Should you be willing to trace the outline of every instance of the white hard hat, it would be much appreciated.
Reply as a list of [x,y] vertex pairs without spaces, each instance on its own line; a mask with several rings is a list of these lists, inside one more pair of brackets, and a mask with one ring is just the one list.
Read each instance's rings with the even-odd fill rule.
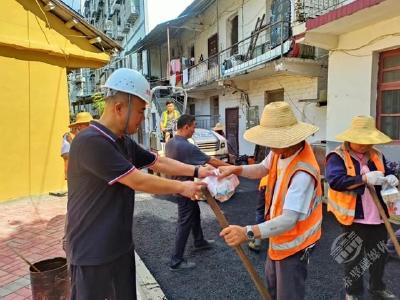
[[150,93],[150,85],[144,76],[137,71],[132,69],[126,68],[119,68],[111,74],[105,83],[104,87],[117,91],[124,92],[129,94],[134,95],[140,98],[147,103],[149,103],[151,98]]

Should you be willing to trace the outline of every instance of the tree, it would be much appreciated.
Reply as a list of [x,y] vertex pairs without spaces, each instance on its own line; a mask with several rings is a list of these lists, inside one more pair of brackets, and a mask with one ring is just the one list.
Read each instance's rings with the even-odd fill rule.
[[101,93],[96,93],[92,95],[93,104],[96,109],[98,112],[99,116],[101,116],[104,110],[105,103],[103,94]]

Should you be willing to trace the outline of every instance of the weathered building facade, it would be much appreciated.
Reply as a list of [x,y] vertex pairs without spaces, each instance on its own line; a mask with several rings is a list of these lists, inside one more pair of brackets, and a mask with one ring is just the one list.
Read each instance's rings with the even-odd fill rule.
[[183,86],[189,93],[188,112],[197,116],[197,122],[207,122],[211,126],[217,122],[223,123],[228,140],[236,155],[253,154],[254,146],[243,139],[243,134],[246,129],[257,124],[260,116],[265,105],[273,101],[284,100],[291,104],[299,120],[312,123],[320,127],[320,131],[310,139],[311,143],[325,140],[327,62],[325,57],[326,51],[313,47],[302,45],[295,42],[292,32],[298,7],[297,1],[283,0],[251,0],[247,1],[209,0],[195,1],[174,20],[160,24],[133,48],[143,57],[147,57],[147,68],[142,72],[148,75],[154,85],[163,85],[167,84]]

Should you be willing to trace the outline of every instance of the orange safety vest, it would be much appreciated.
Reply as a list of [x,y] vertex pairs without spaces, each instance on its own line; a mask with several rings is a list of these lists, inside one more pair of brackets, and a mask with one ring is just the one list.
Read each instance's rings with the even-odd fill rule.
[[[339,223],[346,225],[351,225],[354,219],[357,195],[356,193],[349,191],[337,191],[330,188],[328,190],[328,197],[327,210],[332,212],[335,216]],[[333,151],[330,153],[335,153],[341,157],[345,164],[348,176],[356,176],[355,168],[346,144],[341,144],[343,145],[339,146]],[[384,170],[383,156],[378,150],[373,148],[370,152],[370,160],[374,163],[378,170],[384,173],[385,169]]]
[[[321,235],[322,213],[322,204],[321,199],[322,191],[320,179],[320,173],[319,166],[312,150],[309,144],[305,143],[303,150],[293,159],[286,169],[282,179],[280,187],[277,190],[278,194],[273,203],[272,202],[273,212],[269,217],[272,219],[282,215],[285,197],[291,182],[292,177],[299,171],[304,171],[311,175],[315,180],[315,186],[314,195],[310,205],[309,213],[304,220],[299,220],[292,229],[276,236],[270,237],[269,242],[269,257],[273,260],[281,260],[294,254],[304,249],[318,241]],[[277,167],[279,155],[273,153],[272,162],[265,194],[265,204],[268,208],[271,203],[277,179]],[[267,221],[269,216],[264,217]]]

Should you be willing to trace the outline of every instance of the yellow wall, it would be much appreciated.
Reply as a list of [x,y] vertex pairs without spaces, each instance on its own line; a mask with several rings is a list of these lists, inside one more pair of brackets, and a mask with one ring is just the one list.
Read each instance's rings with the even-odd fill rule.
[[67,129],[69,111],[68,110],[68,95],[65,68],[36,61],[31,62],[7,57],[0,56],[0,90],[2,91],[0,105],[0,128],[2,133],[0,141],[0,201],[27,195],[37,195],[65,188],[65,182],[63,176],[63,163],[60,153],[61,136]]
[[44,4],[40,1],[32,0],[1,0],[0,9],[0,46],[5,46],[32,52],[37,52],[44,56],[51,56],[62,59],[63,63],[71,67],[88,67],[97,68],[102,66],[108,62],[109,56],[89,43],[87,37],[82,33],[76,30],[67,28],[62,20],[53,14],[40,9],[37,3]]
[[68,130],[69,116],[69,107],[66,69],[78,67],[101,67],[108,61],[109,56],[88,43],[87,39],[82,37],[82,33],[66,28],[61,20],[50,13],[46,13],[51,28],[46,27],[46,21],[36,2],[29,0],[1,0],[0,11],[0,196],[0,202],[24,196],[46,194],[51,191],[65,190],[66,184],[64,179],[63,162],[60,153],[62,134]]

